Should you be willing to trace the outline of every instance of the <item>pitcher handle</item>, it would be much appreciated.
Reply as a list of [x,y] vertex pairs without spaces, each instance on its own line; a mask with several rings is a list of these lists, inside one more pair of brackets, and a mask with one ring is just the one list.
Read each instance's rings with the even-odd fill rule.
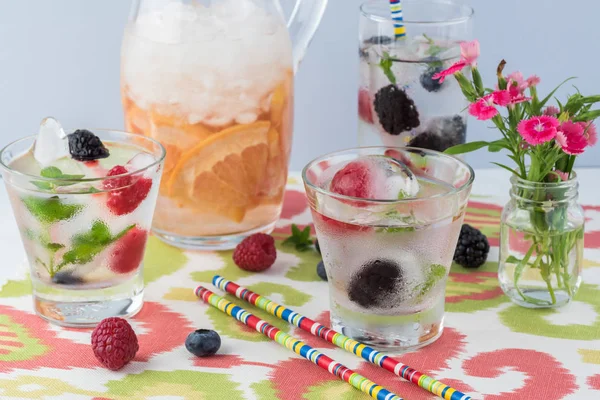
[[299,65],[302,60],[311,41],[320,23],[324,13],[328,0],[296,0],[294,8],[287,22],[288,29],[293,46],[293,60],[294,72],[296,72]]

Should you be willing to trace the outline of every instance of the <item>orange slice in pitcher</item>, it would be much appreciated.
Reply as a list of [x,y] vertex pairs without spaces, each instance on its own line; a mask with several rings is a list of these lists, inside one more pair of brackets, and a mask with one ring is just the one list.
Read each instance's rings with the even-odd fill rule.
[[271,123],[267,121],[259,121],[251,124],[234,126],[216,133],[181,155],[168,180],[167,191],[169,196],[199,210],[216,212],[237,222],[241,222],[247,210],[255,200],[257,189],[264,176],[268,158],[268,134]]

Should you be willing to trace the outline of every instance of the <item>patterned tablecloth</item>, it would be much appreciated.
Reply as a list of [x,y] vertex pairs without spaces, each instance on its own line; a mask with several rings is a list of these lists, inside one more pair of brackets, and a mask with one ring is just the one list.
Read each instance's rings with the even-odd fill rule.
[[[318,278],[315,267],[320,257],[313,251],[299,253],[278,243],[278,257],[274,266],[265,273],[253,274],[239,270],[232,262],[231,252],[186,252],[168,246],[151,237],[145,261],[146,301],[143,309],[131,322],[139,337],[140,349],[134,361],[116,373],[99,366],[90,348],[90,330],[63,329],[46,323],[32,313],[29,282],[24,268],[0,289],[0,399],[7,399],[269,399],[368,399],[364,395],[321,369],[196,299],[191,290],[199,283],[210,285],[213,274],[220,274],[320,322],[328,324],[327,284]],[[600,225],[600,206],[590,204],[596,196],[582,196],[588,222],[585,238],[584,283],[572,304],[560,310],[529,310],[512,304],[499,288],[496,274],[499,218],[508,186],[507,177],[496,174],[478,176],[465,221],[482,229],[493,246],[487,263],[480,270],[470,271],[453,265],[446,293],[446,330],[437,342],[419,351],[398,356],[402,362],[477,398],[494,399],[600,399]],[[284,323],[248,305],[243,306],[283,330],[297,336],[363,375],[408,399],[430,399],[435,397],[389,373]],[[276,230],[277,238],[288,235],[290,224],[307,225],[311,220],[298,175],[290,177],[283,214]],[[191,356],[183,346],[187,333],[198,328],[213,328],[221,334],[223,343],[218,356],[202,359]]]

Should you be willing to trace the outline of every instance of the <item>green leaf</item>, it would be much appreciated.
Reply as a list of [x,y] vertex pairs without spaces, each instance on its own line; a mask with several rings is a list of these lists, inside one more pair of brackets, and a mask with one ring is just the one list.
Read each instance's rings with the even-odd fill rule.
[[574,118],[575,121],[590,121],[600,117],[600,110],[593,110],[585,113],[583,113]]
[[516,256],[511,255],[504,261],[507,263],[516,264],[522,262],[522,260],[515,257]]
[[45,168],[41,170],[40,174],[42,177],[55,179],[56,178],[61,178],[63,174],[62,175],[62,171],[59,168],[52,166]]
[[594,96],[586,96],[582,98],[582,101],[587,104],[591,104],[595,103],[600,102],[600,95],[596,95]]
[[41,222],[50,224],[56,222],[70,219],[83,209],[83,205],[75,204],[64,204],[57,195],[49,198],[37,197],[30,196],[22,198],[23,203],[32,215]]
[[421,299],[429,293],[446,275],[446,268],[442,265],[438,264],[434,264],[429,267],[429,269],[426,273],[427,276],[425,282],[417,287],[418,293],[418,299]]
[[483,96],[485,88],[484,87],[481,75],[476,67],[471,68],[473,82],[479,96]]
[[541,109],[549,100],[549,99],[553,97],[553,96],[559,88],[567,82],[573,79],[575,79],[575,77],[570,77],[568,78],[562,82],[544,98],[539,104],[539,108]]
[[406,226],[408,227],[390,227],[376,228],[376,232],[396,233],[407,232],[412,232],[416,230],[416,228],[411,226]]
[[393,65],[393,61],[389,53],[388,52],[384,52],[379,64],[379,65],[388,79],[392,84],[396,84],[396,78],[391,69],[392,65]]
[[49,191],[54,189],[56,187],[52,183],[43,181],[32,181],[31,183],[40,189]]
[[113,237],[107,225],[103,222],[98,220],[94,222],[89,231],[75,235],[71,241],[71,248],[63,256],[62,262],[57,266],[56,271],[68,264],[86,264],[92,261],[94,257],[108,246],[122,237],[131,229],[136,225],[134,224],[129,226]]
[[304,251],[308,250],[311,246],[313,242],[310,238],[310,226],[307,226],[301,231],[296,224],[292,224],[291,229],[292,235],[283,241],[282,245],[294,245],[297,251]]
[[516,171],[505,165],[495,162],[491,162],[491,163],[504,169],[512,173],[513,174],[517,174]]
[[451,147],[445,150],[444,153],[453,155],[456,154],[462,154],[471,152],[482,148],[490,145],[490,143],[485,141],[477,141],[456,145]]
[[502,138],[489,144],[488,149],[489,152],[498,152],[503,149],[509,149],[508,143],[507,143],[506,139]]
[[48,243],[44,245],[47,249],[53,252],[55,252],[65,247],[63,244],[57,243]]

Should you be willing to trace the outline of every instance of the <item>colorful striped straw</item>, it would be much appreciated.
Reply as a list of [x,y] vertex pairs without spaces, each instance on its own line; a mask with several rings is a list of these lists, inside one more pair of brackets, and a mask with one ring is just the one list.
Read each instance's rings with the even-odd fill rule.
[[406,36],[406,29],[403,22],[403,15],[401,1],[399,0],[390,0],[390,7],[392,19],[394,20],[394,33],[396,39],[401,38]]
[[219,276],[215,275],[213,279],[213,285],[279,318],[335,345],[399,376],[440,397],[447,400],[470,400],[471,397],[406,365],[386,355],[331,329],[289,309]]
[[402,398],[342,365],[297,339],[281,331],[275,327],[258,318],[244,309],[199,285],[194,291],[195,295],[207,303],[268,337],[283,346],[293,351],[298,354],[358,389],[376,399],[381,400],[403,400]]

